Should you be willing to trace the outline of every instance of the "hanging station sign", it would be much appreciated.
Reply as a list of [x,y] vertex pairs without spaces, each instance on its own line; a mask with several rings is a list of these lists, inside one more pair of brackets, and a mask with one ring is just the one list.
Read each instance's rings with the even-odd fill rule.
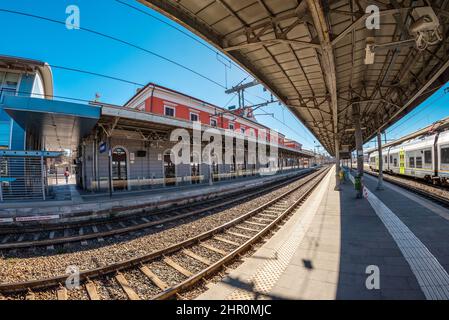
[[99,152],[102,153],[106,152],[107,146],[106,142],[101,142],[99,146]]

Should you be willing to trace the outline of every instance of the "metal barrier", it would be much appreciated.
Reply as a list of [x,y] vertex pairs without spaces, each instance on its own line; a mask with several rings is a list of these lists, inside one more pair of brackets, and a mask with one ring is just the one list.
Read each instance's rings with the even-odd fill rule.
[[19,156],[15,157],[5,156],[0,156],[0,201],[42,200],[46,200],[47,187],[46,180],[46,165],[43,156],[39,157],[27,157]]

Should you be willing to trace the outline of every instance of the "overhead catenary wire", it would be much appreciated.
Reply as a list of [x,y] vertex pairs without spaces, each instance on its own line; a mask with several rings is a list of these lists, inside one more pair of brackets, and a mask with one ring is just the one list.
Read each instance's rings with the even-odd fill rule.
[[124,79],[113,76],[111,76],[100,73],[89,71],[84,70],[76,68],[67,67],[51,64],[48,65],[52,68],[58,69],[75,72],[87,74],[109,79],[125,83],[139,86],[143,87],[147,84],[144,84]]
[[216,50],[211,46],[198,39],[198,38],[192,35],[180,28],[167,22],[153,14],[139,8],[138,7],[121,0],[114,0],[118,3],[128,7],[147,16],[148,16],[177,31],[196,42],[202,46],[209,50],[215,54],[226,60],[231,64],[250,76],[248,72],[238,64]]
[[[173,64],[198,76],[224,89],[228,89],[225,86],[209,77],[191,68],[186,66],[181,63],[157,53],[125,40],[97,31],[93,29],[83,27],[79,27],[80,30],[108,39],[112,40],[119,43],[124,44],[154,56],[168,62]],[[0,8],[0,12],[18,15],[41,20],[54,23],[56,24],[65,25],[65,22],[50,18],[42,16],[19,11],[11,10]]]
[[[310,142],[314,141],[314,139],[316,139],[310,132],[309,135],[312,136],[312,140],[310,140],[310,137],[307,137],[293,129],[288,125],[286,124],[285,119],[284,117],[284,120],[281,120],[277,118],[273,115],[272,118],[273,118],[280,123],[281,123],[291,130],[299,136]],[[253,96],[264,101],[268,101],[268,100],[264,98],[250,92],[247,92],[248,94]],[[298,118],[293,115],[293,118],[301,125],[303,125]],[[283,110],[287,107],[283,104],[281,104],[281,106],[283,109]],[[269,113],[261,107],[260,109],[266,113]],[[306,135],[307,135],[308,132],[306,131],[305,130],[304,126],[303,129],[304,130]],[[252,104],[254,104],[246,99],[244,99]],[[291,115],[291,111],[288,109],[287,109],[290,113]]]
[[[92,29],[80,26],[79,29],[86,32],[126,45],[145,52],[166,61],[186,70],[204,79],[209,81],[222,88],[227,90],[226,86],[223,85],[209,77],[202,74],[174,60],[130,42]],[[106,78],[134,85],[142,86],[146,85],[140,83],[98,73],[79,69],[55,65],[51,65],[51,67],[70,71],[74,71]],[[65,21],[61,21],[54,19],[34,14],[18,11],[0,8],[0,12],[18,15],[62,25],[66,25]],[[308,140],[308,139],[294,130],[284,122],[273,116],[273,118],[288,127],[289,129]],[[241,83],[251,76],[247,72],[239,66],[238,67],[249,75],[241,82]],[[201,44],[204,45],[214,52],[217,52],[203,43]],[[73,99],[75,100],[84,101],[81,99]],[[230,100],[231,102],[234,97]],[[194,38],[189,35],[189,37]]]
[[[198,43],[206,48],[211,51],[223,57],[231,63],[247,74],[249,75],[236,85],[238,86],[246,80],[250,76],[247,71],[242,68],[231,60],[225,57],[211,47],[180,28],[169,23],[151,13],[141,9],[122,0],[115,0],[116,2],[121,4],[141,13],[150,17],[170,27],[179,32]],[[282,110],[283,114],[283,120],[281,121],[273,116],[272,117],[276,120],[285,125],[286,125],[284,111],[285,107],[283,106]],[[225,108],[236,98],[237,93],[235,93],[226,104]],[[256,95],[250,94],[260,99],[266,101],[266,99]],[[310,142],[314,141],[302,135],[299,135],[304,138]],[[266,111],[263,112],[267,113]],[[253,104],[255,103],[250,103]]]
[[[411,119],[415,118],[416,116],[420,114],[424,111],[428,110],[428,105],[424,105],[421,110],[417,111],[416,113],[412,114],[406,119],[403,120],[403,122],[399,122],[394,125],[388,130],[388,134],[392,134],[392,132],[393,132],[404,125],[404,124],[409,123]],[[432,100],[432,104],[434,104],[438,102],[445,97],[445,93],[442,94],[442,95],[437,98],[433,101]],[[394,134],[394,136],[398,136],[401,133],[408,129],[406,128],[404,129],[399,131]],[[414,122],[418,122],[422,120],[427,114],[423,117],[419,118],[420,119]]]

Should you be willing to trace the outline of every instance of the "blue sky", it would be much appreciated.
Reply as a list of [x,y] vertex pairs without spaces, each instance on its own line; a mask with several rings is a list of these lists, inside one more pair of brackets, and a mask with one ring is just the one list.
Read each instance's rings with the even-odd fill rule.
[[[249,76],[234,64],[228,69],[217,58],[216,52],[188,31],[184,31],[197,39],[197,41],[173,28],[183,29],[172,21],[132,0],[120,0],[139,8],[153,17],[137,11],[114,0],[99,0],[95,1],[83,0],[42,0],[38,1],[24,0],[0,0],[0,27],[3,32],[0,54],[17,56],[45,61],[51,65],[79,69],[111,76],[142,84],[153,82],[160,84],[221,106],[226,106],[232,97],[224,93],[223,88],[193,73],[141,50],[82,30],[67,30],[64,25],[1,11],[3,9],[41,16],[63,22],[67,19],[66,6],[74,4],[80,8],[81,16],[81,27],[94,30],[123,40],[173,60],[227,87],[235,85]],[[101,101],[121,105],[131,97],[140,86],[86,74],[53,68],[55,87],[55,95],[88,100],[93,99],[97,91],[101,96]],[[274,113],[275,119],[267,115],[257,117],[260,122],[304,144],[304,148],[313,149],[315,138],[287,109],[277,104],[273,104],[255,113]],[[388,139],[399,137],[439,119],[449,115],[449,109],[445,107],[449,97],[440,90],[430,102],[425,103],[404,119],[411,119],[387,134]],[[270,96],[259,86],[249,90],[246,97],[251,103],[261,103]],[[236,96],[228,105],[238,104]],[[224,73],[227,69],[227,81]]]

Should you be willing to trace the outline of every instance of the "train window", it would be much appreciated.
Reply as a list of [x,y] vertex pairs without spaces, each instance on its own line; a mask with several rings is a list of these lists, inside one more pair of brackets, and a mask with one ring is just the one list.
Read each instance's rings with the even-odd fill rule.
[[422,168],[422,157],[416,157],[416,168]]
[[447,148],[441,148],[441,163],[448,164],[449,164],[449,147],[445,147]]
[[397,158],[394,158],[393,161],[394,167],[397,167]]
[[415,166],[415,158],[413,157],[409,157],[409,167],[414,168]]
[[425,151],[424,152],[424,160],[425,164],[432,164],[432,161],[431,150],[427,150]]
[[389,157],[385,156],[385,159],[384,163],[387,163],[388,162],[388,158]]
[[390,163],[394,162],[393,161],[393,156],[390,156]]

